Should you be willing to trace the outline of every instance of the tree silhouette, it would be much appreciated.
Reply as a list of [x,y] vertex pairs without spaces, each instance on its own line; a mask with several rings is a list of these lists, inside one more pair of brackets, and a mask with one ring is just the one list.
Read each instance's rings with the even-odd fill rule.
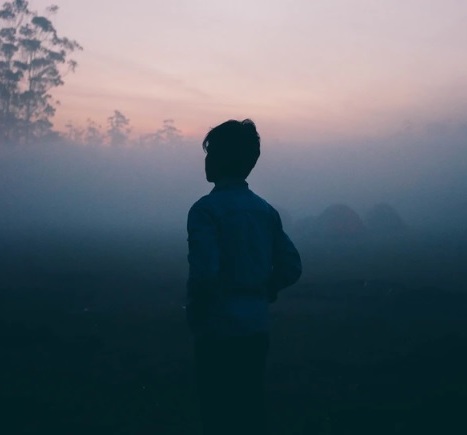
[[125,115],[116,109],[111,117],[108,118],[108,128],[107,132],[109,139],[110,145],[115,146],[122,146],[128,143],[129,137],[129,133],[131,132],[130,123],[129,119]]
[[91,145],[96,146],[101,145],[105,143],[105,136],[102,132],[102,126],[97,123],[91,119],[88,118],[86,128],[84,134],[84,143],[87,145]]
[[141,145],[148,147],[163,145],[172,145],[178,143],[182,140],[183,136],[181,131],[175,125],[175,121],[172,119],[165,119],[161,128],[159,128],[156,132],[147,134],[140,137],[139,141]]
[[82,127],[76,126],[70,119],[65,126],[65,132],[64,137],[74,144],[82,144],[83,140],[83,137],[85,133]]
[[71,53],[82,48],[76,41],[59,36],[50,18],[59,11],[57,6],[49,6],[44,16],[30,10],[28,0],[15,0],[3,3],[0,13],[0,143],[28,143],[34,138],[44,137],[51,132],[51,119],[54,115],[56,102],[52,100],[49,90],[64,84],[63,77],[66,72],[73,72],[77,66],[76,61],[68,58]]

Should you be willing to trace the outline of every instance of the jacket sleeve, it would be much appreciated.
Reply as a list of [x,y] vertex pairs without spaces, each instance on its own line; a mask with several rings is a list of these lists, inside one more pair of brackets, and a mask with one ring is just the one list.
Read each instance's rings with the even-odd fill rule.
[[189,211],[187,224],[188,238],[188,255],[189,271],[187,287],[188,297],[193,301],[200,301],[217,290],[219,279],[219,270],[220,258],[216,223],[208,210],[196,204]]
[[275,210],[275,216],[276,222],[274,234],[273,249],[273,267],[269,290],[270,299],[273,303],[276,299],[279,291],[297,282],[302,273],[302,265],[300,256],[295,246],[283,229],[281,220],[279,215]]

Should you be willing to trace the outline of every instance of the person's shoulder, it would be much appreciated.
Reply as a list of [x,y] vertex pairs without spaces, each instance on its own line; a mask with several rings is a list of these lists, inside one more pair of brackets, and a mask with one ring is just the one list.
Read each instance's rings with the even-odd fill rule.
[[188,212],[186,224],[189,233],[195,228],[207,219],[210,220],[212,219],[211,207],[210,207],[208,195],[205,195],[196,201],[190,208]]
[[204,209],[206,209],[210,207],[212,201],[209,194],[203,196],[193,203],[193,204],[190,208],[189,213],[200,211]]
[[266,210],[270,212],[271,214],[275,216],[279,216],[279,212],[264,198],[250,189],[249,191],[252,198]]
[[249,195],[256,201],[260,204],[261,204],[266,208],[270,210],[275,210],[275,209],[265,198],[258,194],[250,188],[249,191]]

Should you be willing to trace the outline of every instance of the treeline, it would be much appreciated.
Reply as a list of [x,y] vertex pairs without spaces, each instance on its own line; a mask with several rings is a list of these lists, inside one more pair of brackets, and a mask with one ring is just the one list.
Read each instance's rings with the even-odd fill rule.
[[131,121],[119,110],[115,110],[112,115],[107,118],[107,123],[103,126],[91,119],[88,119],[84,127],[75,125],[70,121],[66,126],[66,131],[60,135],[66,141],[73,144],[87,146],[95,146],[108,145],[114,147],[136,146],[143,147],[151,147],[179,143],[183,139],[182,132],[175,125],[174,120],[170,119],[163,120],[161,127],[151,133],[136,136],[132,135]]
[[74,72],[78,63],[70,57],[73,53],[82,49],[78,42],[59,35],[51,19],[58,11],[58,6],[48,6],[43,15],[31,10],[28,1],[22,0],[6,1],[0,9],[0,144],[26,144],[39,139],[52,139],[58,135],[53,129],[51,120],[55,114],[58,103],[51,94],[51,90],[64,84],[63,78],[67,73]]
[[67,124],[65,133],[54,130],[52,120],[59,104],[50,93],[53,89],[63,85],[66,75],[75,71],[78,65],[72,54],[83,49],[77,41],[60,36],[51,19],[58,13],[58,6],[50,6],[41,14],[30,9],[28,0],[5,1],[0,9],[0,145],[25,145],[39,143],[65,142],[83,145],[99,145],[124,146],[130,145],[149,146],[179,142],[182,136],[171,119],[164,120],[162,126],[152,133],[138,136],[133,135],[130,121],[120,110],[115,110],[107,119],[106,125],[102,126],[92,120],[88,120],[85,126],[77,126],[71,121]]

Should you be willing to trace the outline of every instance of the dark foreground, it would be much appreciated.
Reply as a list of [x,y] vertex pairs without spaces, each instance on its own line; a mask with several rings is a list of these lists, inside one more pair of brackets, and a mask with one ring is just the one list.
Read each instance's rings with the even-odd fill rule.
[[[191,339],[184,324],[183,298],[186,270],[183,240],[169,244],[143,239],[121,239],[104,242],[79,237],[73,240],[0,240],[10,254],[1,254],[0,332],[1,432],[5,434],[113,434],[200,434],[191,358]],[[458,238],[404,239],[394,240],[301,243],[306,272],[301,283],[282,295],[272,308],[273,326],[267,383],[271,434],[467,434],[467,276],[467,244]]]

